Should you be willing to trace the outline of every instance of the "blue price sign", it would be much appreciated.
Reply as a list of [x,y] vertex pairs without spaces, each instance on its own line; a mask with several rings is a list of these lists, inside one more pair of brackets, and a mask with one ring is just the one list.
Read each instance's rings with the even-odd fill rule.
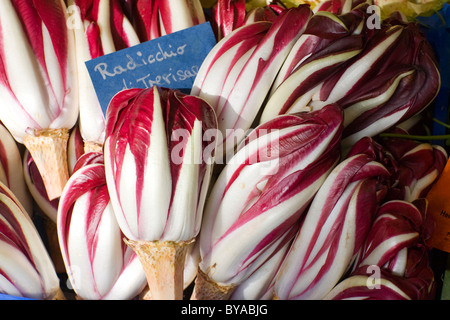
[[90,60],[85,63],[89,73],[99,101],[104,113],[105,113],[111,99],[115,94],[122,90],[132,88],[149,88],[157,86],[180,90],[189,92],[200,67],[204,59],[217,42],[209,22],[208,22],[163,36],[147,42]]

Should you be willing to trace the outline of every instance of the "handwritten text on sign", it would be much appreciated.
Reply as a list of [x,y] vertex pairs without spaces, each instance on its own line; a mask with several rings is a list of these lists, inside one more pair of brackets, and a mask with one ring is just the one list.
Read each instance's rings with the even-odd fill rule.
[[149,88],[157,86],[183,90],[189,92],[203,60],[216,43],[214,35],[208,22],[163,36],[150,41],[87,61],[86,66],[88,70],[101,106],[105,114],[111,98],[119,91],[130,88]]

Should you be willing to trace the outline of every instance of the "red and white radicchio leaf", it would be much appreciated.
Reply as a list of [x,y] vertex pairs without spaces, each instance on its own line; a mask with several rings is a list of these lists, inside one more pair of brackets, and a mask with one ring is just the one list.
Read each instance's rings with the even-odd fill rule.
[[107,183],[115,213],[122,230],[129,239],[149,241],[158,240],[183,241],[191,240],[198,234],[203,213],[203,207],[210,178],[215,144],[204,139],[210,134],[215,135],[217,130],[215,114],[211,107],[200,98],[169,89],[154,87],[149,89],[131,89],[120,92],[112,100],[108,108],[107,119],[106,139],[104,151]]
[[377,209],[379,200],[377,194],[379,177],[387,177],[391,174],[380,162],[376,161],[371,153],[358,153],[345,159],[335,167],[320,187],[309,208],[288,254],[283,263],[275,284],[275,294],[278,299],[321,299],[330,291],[350,267],[363,243],[371,225],[372,220]]
[[106,183],[103,156],[99,153],[91,152],[83,155],[78,162],[78,166],[69,180],[60,199],[57,218],[58,234],[62,255],[70,282],[78,297],[85,300],[120,299],[132,299],[142,291],[146,284],[145,274],[138,258],[134,251],[123,242],[123,235],[115,218]]
[[[191,94],[198,95],[205,98],[216,111],[221,138],[218,142],[217,149],[218,160],[231,153],[236,145],[244,138],[246,132],[255,120],[262,105],[283,62],[294,44],[303,32],[312,13],[308,6],[302,6],[284,11],[272,22],[265,21],[252,23],[236,29],[217,44],[206,58],[195,81]],[[258,34],[246,33],[254,29],[259,29]],[[219,70],[219,78],[216,83],[215,75],[217,71],[214,70]],[[213,82],[205,80],[209,77]],[[246,36],[241,40],[242,33]]]
[[340,157],[338,149],[342,127],[342,110],[333,104],[317,112],[280,116],[252,130],[223,170],[214,185],[206,205],[204,218],[200,235],[200,245],[201,261],[199,267],[211,280],[218,284],[234,287],[246,280],[290,240],[298,228],[298,221],[319,188]]
[[120,1],[116,0],[107,1],[101,0],[88,1],[72,0],[68,0],[68,6],[70,17],[70,22],[75,36],[77,63],[79,90],[79,106],[80,110],[79,119],[79,126],[82,137],[86,145],[86,151],[99,151],[104,142],[105,130],[105,120],[103,111],[100,105],[85,64],[86,61],[141,43],[131,23],[122,11]]
[[0,2],[0,97],[4,103],[0,115],[0,119],[17,141],[24,144],[30,151],[42,175],[50,200],[59,197],[68,177],[66,150],[68,132],[75,124],[78,118],[78,89],[74,38],[72,30],[67,27],[67,9],[64,0],[31,0],[23,1],[14,0]]
[[59,280],[50,257],[37,229],[29,216],[8,187],[0,182],[0,293],[15,296],[36,299],[54,299],[62,295],[59,285]]

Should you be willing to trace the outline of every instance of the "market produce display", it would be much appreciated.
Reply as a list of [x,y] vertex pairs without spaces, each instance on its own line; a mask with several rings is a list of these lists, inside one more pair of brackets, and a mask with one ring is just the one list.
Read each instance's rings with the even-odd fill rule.
[[[433,28],[418,21],[418,17],[428,17],[448,5],[438,0],[426,3],[364,0],[282,1],[211,0],[0,0],[0,294],[18,298],[49,300],[73,299],[88,300],[312,300],[372,299],[377,300],[423,300],[440,299],[432,258],[433,247],[427,243],[437,225],[430,214],[427,196],[443,173],[448,161],[447,134],[433,137],[432,126],[446,126],[441,109],[447,110],[448,76],[443,74],[442,54],[430,40]],[[124,88],[111,99],[106,112],[101,108],[84,62],[203,23],[209,23],[217,41],[202,63],[188,92],[156,85],[149,88]],[[66,277],[69,288],[63,289],[59,278]]]

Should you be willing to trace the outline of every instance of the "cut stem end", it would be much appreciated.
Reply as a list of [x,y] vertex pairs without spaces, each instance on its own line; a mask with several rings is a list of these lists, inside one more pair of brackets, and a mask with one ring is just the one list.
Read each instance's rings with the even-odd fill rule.
[[84,144],[84,151],[85,153],[92,152],[103,152],[103,145],[95,142],[89,141],[85,141]]
[[54,296],[50,299],[53,300],[67,300],[62,290],[60,289],[58,289]]
[[152,300],[183,300],[184,281],[183,277],[185,260],[188,246],[193,241],[137,241],[124,239],[125,243],[134,250],[138,256],[143,266],[147,279],[149,290],[149,295]]
[[199,267],[198,271],[193,292],[190,300],[228,300],[233,292],[236,286],[232,285],[221,285],[211,280]]
[[34,135],[30,134],[25,137],[23,141],[24,145],[29,151],[42,177],[44,185],[46,189],[49,200],[53,200],[60,197],[63,189],[69,178],[67,159],[67,144],[69,136],[69,132],[68,129],[46,129],[44,130],[36,130]]

